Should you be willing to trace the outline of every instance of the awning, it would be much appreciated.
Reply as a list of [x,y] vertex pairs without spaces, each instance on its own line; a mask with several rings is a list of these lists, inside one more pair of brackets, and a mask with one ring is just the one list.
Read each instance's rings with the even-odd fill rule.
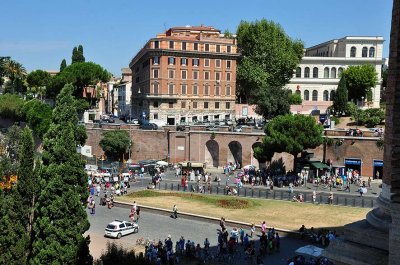
[[328,168],[330,167],[325,164],[321,162],[317,161],[314,161],[310,162],[311,165],[317,169],[330,169]]

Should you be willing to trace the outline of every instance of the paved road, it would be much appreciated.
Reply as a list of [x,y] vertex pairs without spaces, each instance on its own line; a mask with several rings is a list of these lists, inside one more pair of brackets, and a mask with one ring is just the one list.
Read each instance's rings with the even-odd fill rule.
[[[140,229],[138,234],[133,234],[117,239],[108,239],[104,237],[104,230],[107,224],[115,219],[128,220],[129,209],[115,207],[111,209],[101,206],[97,204],[95,216],[88,214],[88,216],[91,226],[87,234],[91,235],[91,241],[90,250],[94,258],[98,258],[106,246],[107,241],[114,241],[126,247],[134,247],[137,238],[141,237],[158,240],[163,240],[170,234],[174,242],[178,240],[183,235],[186,240],[193,240],[203,246],[204,239],[208,237],[214,252],[217,244],[217,231],[219,227],[219,223],[211,223],[179,218],[175,220],[168,216],[141,211],[141,217],[139,223]],[[287,259],[295,255],[294,250],[309,243],[296,239],[281,237],[281,251],[272,255],[268,255],[265,259],[265,264],[277,265],[286,264]],[[244,261],[235,263],[238,264],[244,264]],[[254,237],[257,242],[258,237]]]

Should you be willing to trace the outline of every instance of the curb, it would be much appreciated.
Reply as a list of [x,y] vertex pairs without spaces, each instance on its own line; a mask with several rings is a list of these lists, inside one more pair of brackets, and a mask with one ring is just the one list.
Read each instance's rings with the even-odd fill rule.
[[[195,214],[184,212],[178,212],[179,216],[186,219],[197,220],[205,222],[209,222],[214,223],[214,222],[219,223],[220,219],[218,218],[207,216]],[[142,208],[140,209],[145,209],[149,212],[169,216],[172,214],[172,211],[160,208],[142,205],[138,205]],[[275,231],[280,232],[281,235],[293,238],[300,238],[300,233],[296,231],[279,228],[275,228]],[[245,227],[250,230],[251,225],[250,223],[240,222],[242,221],[230,220],[226,219],[225,221],[227,225],[231,226],[240,227]],[[125,202],[118,201],[114,201],[114,206],[124,208],[131,209],[133,204]],[[256,228],[261,229],[261,225],[255,225]]]

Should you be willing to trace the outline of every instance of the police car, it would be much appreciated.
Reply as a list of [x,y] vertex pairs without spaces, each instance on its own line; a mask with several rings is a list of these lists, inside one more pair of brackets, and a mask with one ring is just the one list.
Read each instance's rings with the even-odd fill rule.
[[118,239],[125,235],[131,234],[132,233],[136,233],[140,230],[138,224],[130,222],[118,220],[116,220],[108,224],[105,230],[105,236],[107,237],[118,238]]

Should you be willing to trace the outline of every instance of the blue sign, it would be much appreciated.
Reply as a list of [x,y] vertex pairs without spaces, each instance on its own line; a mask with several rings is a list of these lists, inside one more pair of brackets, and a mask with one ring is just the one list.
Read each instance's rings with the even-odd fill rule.
[[345,159],[344,164],[347,165],[361,165],[361,160],[359,159]]
[[374,161],[373,165],[376,166],[383,167],[383,161],[381,160],[374,160]]

